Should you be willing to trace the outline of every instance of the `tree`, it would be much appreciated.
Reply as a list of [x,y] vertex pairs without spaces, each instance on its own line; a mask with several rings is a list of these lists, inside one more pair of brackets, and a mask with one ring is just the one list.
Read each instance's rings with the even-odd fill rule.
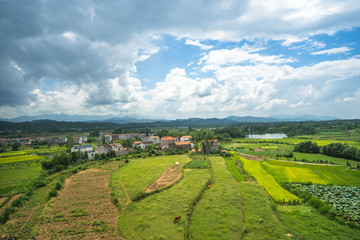
[[203,152],[206,154],[210,153],[212,148],[213,142],[215,138],[215,136],[213,132],[208,130],[204,130],[206,131],[202,131],[203,138],[202,147]]
[[164,129],[160,131],[156,134],[161,138],[165,136],[168,136],[169,134],[167,130],[165,129]]
[[114,134],[122,134],[123,133],[123,129],[119,127],[114,130]]
[[318,153],[320,152],[320,148],[317,144],[316,142],[308,141],[304,141],[306,142],[301,142],[295,145],[294,150],[295,152],[310,153]]
[[150,131],[148,127],[147,126],[145,132],[146,136],[149,136],[150,135]]
[[19,142],[15,142],[12,146],[12,151],[18,151],[20,149],[21,145]]
[[[99,131],[91,131],[89,135],[91,136],[89,137],[98,137],[99,135]],[[116,131],[116,130],[115,129],[115,131]]]
[[73,138],[71,137],[67,137],[66,148],[67,148],[67,152],[70,153],[71,151],[71,149],[74,143],[73,142]]
[[198,144],[202,139],[202,132],[200,131],[194,131],[192,132],[191,133],[191,138],[194,143],[196,151],[197,149],[198,151]]

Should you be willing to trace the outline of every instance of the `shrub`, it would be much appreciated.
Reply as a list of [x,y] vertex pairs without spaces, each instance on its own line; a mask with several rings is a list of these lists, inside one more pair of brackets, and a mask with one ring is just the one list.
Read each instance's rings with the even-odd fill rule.
[[56,197],[58,195],[58,191],[55,189],[53,189],[49,191],[48,195],[48,199],[53,198],[51,197]]
[[333,207],[329,204],[324,204],[324,205],[320,207],[319,211],[321,212],[319,213],[325,214],[329,213],[329,212],[332,208]]
[[322,200],[312,197],[308,202],[311,206],[317,209],[321,208],[324,204]]

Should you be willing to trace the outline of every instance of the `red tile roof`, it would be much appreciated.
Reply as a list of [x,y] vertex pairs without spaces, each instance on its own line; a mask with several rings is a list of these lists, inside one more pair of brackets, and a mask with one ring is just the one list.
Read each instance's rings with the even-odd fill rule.
[[173,140],[178,140],[178,139],[171,136],[166,136],[161,138],[162,141]]
[[175,142],[175,145],[189,145],[192,143],[188,142]]

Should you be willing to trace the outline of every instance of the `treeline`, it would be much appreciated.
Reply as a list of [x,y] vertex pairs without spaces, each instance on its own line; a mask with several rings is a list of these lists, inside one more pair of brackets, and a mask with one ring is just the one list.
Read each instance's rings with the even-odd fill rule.
[[295,145],[294,150],[295,152],[310,153],[321,153],[325,155],[344,158],[357,161],[360,161],[360,149],[356,148],[356,147],[341,143],[331,143],[327,145],[320,147],[318,146],[316,142],[308,141],[304,141],[306,142],[301,142]]
[[119,125],[114,123],[106,122],[107,123],[93,122],[70,122],[43,120],[44,121],[39,121],[16,123],[10,122],[0,121],[0,131],[2,136],[17,137],[21,137],[25,134],[44,133],[58,133],[65,132],[88,131],[96,131],[103,130],[116,129]]
[[[190,119],[170,121],[143,123],[136,123],[120,124],[109,122],[69,122],[45,120],[17,123],[0,121],[0,135],[8,137],[21,137],[21,135],[32,133],[58,133],[65,132],[86,131],[94,133],[95,137],[99,131],[107,130],[114,131],[114,133],[126,133],[135,132],[146,133],[147,128],[163,128],[173,129],[181,127],[189,128],[193,127],[200,128],[217,128],[221,129],[225,127],[236,127],[241,129],[242,134],[237,134],[237,137],[249,134],[280,133],[284,133],[289,136],[302,135],[308,135],[315,134],[319,131],[335,131],[356,129],[360,128],[360,120],[342,120],[320,121],[283,122],[237,122],[227,119]],[[223,131],[225,135],[220,137],[227,138],[226,132],[231,136],[233,134],[229,131]]]

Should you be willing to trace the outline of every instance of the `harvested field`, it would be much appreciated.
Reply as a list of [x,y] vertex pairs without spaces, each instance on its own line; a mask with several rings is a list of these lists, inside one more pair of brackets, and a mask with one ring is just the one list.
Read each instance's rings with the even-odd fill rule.
[[154,183],[149,186],[146,191],[147,192],[151,192],[161,188],[166,187],[172,184],[178,180],[182,175],[181,169],[180,165],[174,165],[166,170],[162,176]]
[[110,190],[108,187],[108,180],[112,170],[90,169],[81,172],[73,176],[66,180],[64,189],[60,192],[58,196],[52,200],[51,205],[44,215],[45,221],[41,228],[37,239],[123,239],[117,228],[118,210],[112,203],[110,199]]
[[255,156],[244,154],[237,154],[240,156],[246,159],[250,160],[259,161],[263,161],[263,157],[259,156]]

